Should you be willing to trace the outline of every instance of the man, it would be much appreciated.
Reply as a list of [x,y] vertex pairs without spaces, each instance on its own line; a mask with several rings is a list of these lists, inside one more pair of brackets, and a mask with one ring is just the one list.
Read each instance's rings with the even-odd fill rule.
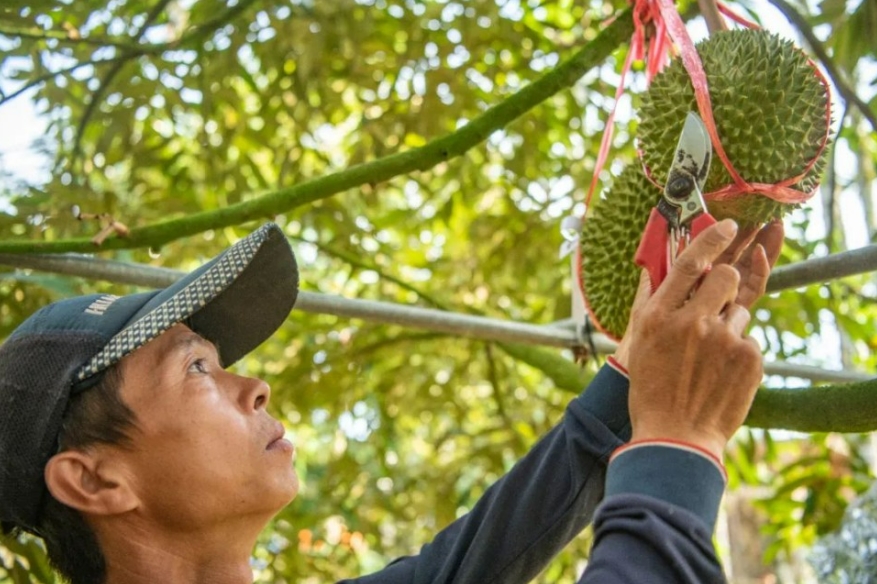
[[[298,274],[293,254],[281,230],[269,223],[167,289],[123,297],[93,296],[61,300],[33,314],[0,348],[0,517],[6,530],[25,530],[43,537],[54,565],[74,584],[244,584],[252,581],[249,559],[256,537],[271,517],[295,497],[299,484],[291,464],[293,446],[283,438],[283,427],[265,412],[271,391],[265,383],[224,369],[268,338],[290,312],[297,294]],[[587,391],[571,402],[563,420],[485,494],[472,511],[440,532],[418,555],[399,559],[380,572],[357,579],[356,583],[521,583],[530,581],[562,547],[595,517],[595,547],[581,583],[722,581],[710,536],[724,486],[721,450],[744,418],[762,374],[760,351],[745,331],[749,318],[747,307],[761,295],[783,236],[779,226],[764,229],[733,268],[738,250],[752,239],[737,236],[734,222],[724,221],[704,232],[686,250],[654,295],[644,278],[634,307],[630,330],[610,364],[601,370]]]

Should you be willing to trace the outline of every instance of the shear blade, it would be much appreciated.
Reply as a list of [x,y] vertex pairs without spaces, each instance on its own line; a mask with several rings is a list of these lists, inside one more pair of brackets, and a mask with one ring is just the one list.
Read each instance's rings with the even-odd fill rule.
[[685,171],[696,180],[698,189],[702,190],[709,171],[712,149],[708,133],[700,117],[695,112],[688,112],[676,149],[673,166],[671,173],[676,169]]
[[659,208],[671,225],[676,226],[688,223],[692,218],[705,211],[705,207],[701,194],[709,169],[712,151],[710,139],[705,127],[697,114],[688,112],[674,155],[674,158],[663,193],[664,206]]

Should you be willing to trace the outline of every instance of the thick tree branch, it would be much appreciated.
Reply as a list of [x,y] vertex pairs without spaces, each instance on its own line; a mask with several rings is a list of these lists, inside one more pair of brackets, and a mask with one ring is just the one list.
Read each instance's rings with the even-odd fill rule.
[[[425,171],[440,163],[462,155],[485,140],[492,133],[504,127],[556,93],[571,86],[583,75],[601,62],[633,33],[631,14],[627,11],[601,32],[596,39],[559,66],[539,79],[490,109],[453,133],[434,140],[424,146],[351,167],[342,171],[285,188],[224,208],[192,214],[131,229],[128,237],[107,240],[100,249],[129,249],[149,247],[157,248],[173,240],[210,230],[267,218],[368,183],[374,184],[416,171]],[[0,241],[0,253],[94,252],[95,248],[88,237],[49,242],[27,241]]]
[[877,132],[877,116],[870,108],[856,93],[845,80],[843,75],[813,31],[806,19],[794,8],[784,0],[769,0],[799,31],[804,37],[819,60],[823,65],[840,93],[847,102],[855,106],[869,122],[873,131]]
[[[877,430],[877,379],[856,383],[818,386],[796,389],[773,389],[763,388],[758,391],[745,423],[751,427],[794,430],[804,432],[868,432]],[[577,394],[585,388],[591,377],[588,373],[553,351],[521,345],[501,344],[502,348],[512,356],[544,372],[559,388]]]
[[749,427],[783,429],[807,432],[868,432],[877,430],[877,379],[857,383],[817,386],[795,389],[761,389],[757,394],[746,421]]

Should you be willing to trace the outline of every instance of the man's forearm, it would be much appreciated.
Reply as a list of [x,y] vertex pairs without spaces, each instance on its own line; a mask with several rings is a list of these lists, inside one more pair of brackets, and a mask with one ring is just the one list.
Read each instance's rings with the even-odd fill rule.
[[438,534],[433,542],[423,547],[419,555],[399,560],[380,573],[356,581],[362,583],[403,584],[453,582],[457,584],[521,584],[531,581],[565,545],[592,521],[596,508],[602,498],[609,456],[631,435],[627,410],[627,378],[609,365],[602,369],[585,392],[569,404],[563,421],[541,440],[503,477],[488,489],[472,510]]

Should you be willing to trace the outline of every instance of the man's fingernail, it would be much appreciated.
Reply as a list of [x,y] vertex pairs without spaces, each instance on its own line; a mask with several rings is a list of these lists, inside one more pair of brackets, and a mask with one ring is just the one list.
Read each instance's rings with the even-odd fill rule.
[[738,230],[738,225],[734,220],[730,219],[724,219],[717,224],[717,228],[720,233],[725,237],[729,239],[733,238],[736,234]]

